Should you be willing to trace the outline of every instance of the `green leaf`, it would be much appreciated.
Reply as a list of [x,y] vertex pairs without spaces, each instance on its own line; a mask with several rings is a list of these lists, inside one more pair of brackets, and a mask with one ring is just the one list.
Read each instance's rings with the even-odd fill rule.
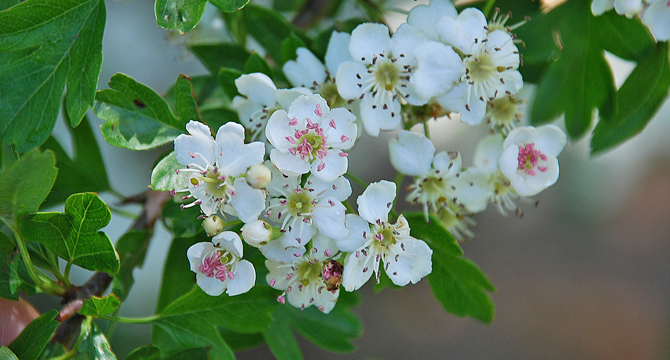
[[222,67],[233,68],[242,71],[245,63],[250,54],[241,46],[228,43],[219,43],[217,44],[206,44],[190,45],[189,49],[196,55],[211,74],[217,74]]
[[116,360],[116,357],[112,351],[107,339],[104,335],[92,321],[91,317],[86,317],[82,324],[80,336],[81,339],[81,343],[78,350],[80,355],[84,355],[83,358],[79,355],[76,360],[82,359],[94,360]]
[[670,85],[670,65],[668,59],[668,43],[658,43],[654,53],[647,58],[639,62],[618,91],[617,102],[618,112],[614,116],[602,113],[600,122],[596,125],[591,143],[592,153],[595,154],[624,142],[642,131],[666,99]]
[[18,300],[18,289],[31,296],[35,294],[38,289],[28,274],[21,257],[13,241],[6,235],[0,231],[0,297],[12,300]]
[[3,360],[19,360],[19,358],[8,348],[4,346],[0,346],[0,359]]
[[168,30],[176,29],[182,34],[190,30],[196,26],[204,13],[207,0],[156,0],[155,7],[156,20],[158,25]]
[[192,207],[181,209],[180,204],[174,201],[168,201],[163,207],[161,214],[161,216],[166,226],[171,230],[175,237],[192,237],[204,231],[202,224],[203,220],[197,219],[201,215],[199,207]]
[[20,223],[21,232],[25,239],[41,243],[67,261],[89,270],[116,273],[119,269],[119,258],[109,238],[102,232],[98,231],[109,223],[111,216],[109,208],[95,193],[83,193],[70,196],[65,203],[65,213],[54,212],[29,214],[21,218]]
[[213,345],[210,355],[215,359],[229,359],[234,358],[233,352],[223,340],[217,330],[217,326],[222,326],[237,332],[248,333],[255,333],[265,330],[272,322],[271,312],[275,309],[276,305],[272,291],[268,288],[256,287],[249,292],[241,295],[231,297],[226,295],[215,297],[206,294],[196,286],[193,290],[165,308],[152,323],[165,331],[173,340],[182,347],[199,347]]
[[74,158],[70,158],[55,138],[51,137],[40,147],[44,150],[52,150],[56,157],[56,166],[59,170],[53,187],[42,206],[46,207],[64,202],[68,196],[78,192],[101,192],[110,190],[107,174],[98,144],[90,127],[88,119],[85,115],[80,125],[74,129],[68,126],[73,140],[73,146]]
[[211,4],[215,6],[224,12],[234,12],[242,9],[248,4],[250,0],[209,0]]
[[221,328],[219,332],[222,338],[230,347],[234,352],[237,352],[257,347],[265,343],[265,342],[261,333],[247,334],[236,332],[223,328]]
[[248,74],[253,73],[262,73],[268,76],[268,77],[272,77],[272,71],[269,64],[264,58],[254,51],[251,54],[247,60],[244,65],[244,73]]
[[18,152],[24,152],[43,143],[52,131],[56,121],[64,88],[67,83],[66,106],[72,125],[77,125],[93,102],[102,63],[102,39],[106,15],[104,0],[31,0],[12,7],[0,13],[0,81],[3,85],[0,89],[0,135],[3,144],[16,144]]
[[285,39],[284,40],[281,45],[281,51],[282,65],[288,61],[297,59],[297,48],[307,48],[307,46],[303,40],[294,33],[291,33],[290,36]]
[[638,19],[618,15],[613,9],[600,16],[594,18],[593,30],[598,42],[604,49],[621,58],[633,61],[641,60],[654,52],[655,42],[647,27],[641,23]]
[[263,337],[267,343],[269,348],[274,356],[279,360],[299,360],[303,359],[302,353],[298,344],[290,323],[291,319],[291,315],[286,311],[279,308],[273,315],[275,320],[271,326],[263,332]]
[[308,41],[301,31],[286,20],[282,15],[275,11],[254,4],[250,4],[243,10],[245,23],[248,33],[265,48],[268,54],[276,63],[280,63],[282,58],[281,53],[281,45],[284,39],[288,37],[293,33]]
[[218,74],[218,78],[219,82],[226,93],[231,99],[238,95],[240,95],[235,84],[235,80],[240,77],[243,73],[239,70],[231,68],[221,68]]
[[17,338],[8,347],[22,360],[36,360],[40,355],[54,333],[59,324],[55,319],[58,314],[57,310],[53,309],[37,318],[27,325]]
[[124,360],[161,360],[161,355],[160,350],[156,347],[152,345],[148,345],[137,349],[130,353]]
[[24,155],[0,175],[0,219],[13,229],[18,229],[17,219],[21,216],[36,211],[47,196],[55,181],[57,172],[53,153],[49,151],[41,153],[35,149]]
[[11,7],[20,3],[22,1],[18,0],[0,0],[0,11],[5,10]]
[[180,119],[201,121],[201,117],[198,108],[198,101],[195,96],[190,78],[183,74],[180,74],[174,86],[175,106],[177,115]]
[[333,31],[343,32],[350,33],[359,25],[364,23],[369,22],[368,19],[362,17],[358,17],[340,21],[341,20],[336,21],[334,25],[320,32],[315,39],[312,44],[312,50],[315,55],[319,58],[323,59],[325,56],[326,50]]
[[125,301],[134,282],[133,273],[134,269],[142,267],[151,239],[152,233],[148,231],[143,231],[131,230],[123,235],[116,243],[116,249],[119,255],[120,261],[120,266],[119,270],[114,276],[112,286],[112,293],[118,296],[121,301]]
[[293,11],[297,12],[302,8],[306,1],[307,0],[273,0],[273,9],[281,12],[284,11]]
[[184,350],[177,353],[164,359],[165,360],[210,360],[208,354],[211,348],[207,347],[208,348],[197,348]]
[[468,260],[461,257],[462,251],[455,240],[440,224],[439,220],[431,217],[431,224],[426,223],[424,215],[420,213],[409,213],[404,214],[410,225],[412,237],[426,241],[433,251],[432,262],[432,272],[428,277],[431,288],[436,298],[447,311],[458,316],[469,316],[486,323],[491,323],[495,315],[495,308],[486,291],[494,292],[495,288],[487,278],[475,264]]
[[176,171],[185,167],[178,163],[176,158],[176,154],[173,150],[169,155],[163,158],[153,169],[151,177],[151,184],[150,186],[153,190],[166,191],[185,188],[187,179],[180,173]]
[[178,119],[170,110],[165,100],[149,88],[137,82],[129,76],[122,74],[116,74],[111,79],[109,83],[110,88],[97,92],[96,101],[93,111],[105,123],[100,126],[103,136],[110,145],[135,150],[145,150],[154,148],[173,141],[178,135],[185,132],[185,125],[189,119]]
[[85,300],[81,308],[78,312],[79,314],[87,316],[92,316],[97,317],[110,314],[118,308],[121,302],[119,298],[115,294],[111,294],[104,297],[93,296]]
[[247,31],[246,27],[244,23],[244,12],[223,12],[222,15],[224,22],[229,33],[236,43],[243,47],[247,46],[246,45],[247,39]]

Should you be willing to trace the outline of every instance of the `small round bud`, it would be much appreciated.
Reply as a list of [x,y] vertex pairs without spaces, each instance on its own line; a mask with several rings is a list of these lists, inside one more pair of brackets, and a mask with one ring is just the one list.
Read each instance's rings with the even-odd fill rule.
[[245,224],[241,229],[243,239],[251,246],[256,247],[260,247],[267,244],[271,240],[273,239],[273,228],[270,224],[265,221],[261,220],[257,220],[250,223]]
[[222,220],[219,216],[214,215],[208,217],[203,221],[202,225],[208,236],[213,236],[217,235],[223,231],[226,226],[226,222]]
[[265,165],[261,164],[257,164],[250,167],[246,174],[246,180],[248,184],[252,187],[256,189],[263,189],[267,187],[270,183],[272,176],[271,171]]

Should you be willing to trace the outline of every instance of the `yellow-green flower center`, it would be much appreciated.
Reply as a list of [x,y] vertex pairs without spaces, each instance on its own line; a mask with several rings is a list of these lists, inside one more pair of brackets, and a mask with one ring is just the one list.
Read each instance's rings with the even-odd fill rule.
[[399,79],[400,72],[397,66],[389,60],[381,60],[376,66],[374,74],[376,82],[378,86],[383,87],[386,91],[390,91],[394,89],[396,83]]
[[313,206],[311,202],[311,198],[306,191],[304,191],[297,193],[291,193],[288,197],[288,201],[287,208],[292,216],[299,216],[303,214],[309,214],[312,212]]

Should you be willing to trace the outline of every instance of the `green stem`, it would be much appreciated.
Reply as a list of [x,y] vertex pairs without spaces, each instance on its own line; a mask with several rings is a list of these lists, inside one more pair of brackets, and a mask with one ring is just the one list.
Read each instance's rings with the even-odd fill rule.
[[364,189],[366,189],[368,185],[368,184],[358,177],[348,172],[343,175],[359,185]]
[[341,203],[344,205],[347,211],[347,213],[354,214],[356,214],[356,212],[348,201],[349,200],[345,200],[345,201]]
[[159,314],[142,318],[127,318],[107,315],[105,316],[97,316],[97,318],[110,321],[131,324],[144,324],[149,323],[156,320],[160,318]]
[[138,215],[131,212],[115,208],[111,206],[109,206],[109,207],[111,211],[112,212],[118,215],[131,219],[135,219],[137,216]]
[[118,200],[123,201],[127,198],[126,197],[115,190],[111,188],[107,191],[111,194],[118,199]]
[[[108,341],[111,341],[111,339],[114,333],[117,322],[113,321],[110,321],[108,326],[105,332],[106,338],[107,336]],[[112,317],[117,317],[119,312],[120,312],[120,307],[119,307],[113,312]]]
[[483,10],[484,15],[488,18],[488,14],[493,7],[495,3],[495,0],[488,0]]
[[37,275],[33,266],[25,243],[22,238],[16,230],[12,229],[18,248],[27,271],[30,277],[37,286],[41,287],[43,282],[41,278]]
[[64,275],[65,278],[69,279],[69,274],[71,269],[72,263],[73,262],[69,261],[68,262],[65,268]]
[[424,131],[425,136],[429,139],[431,138],[430,136],[430,132],[428,123],[429,119],[425,119],[423,123]]
[[242,224],[242,221],[238,219],[239,220],[229,221],[231,222],[226,222],[226,228],[228,227],[235,226],[239,224]]

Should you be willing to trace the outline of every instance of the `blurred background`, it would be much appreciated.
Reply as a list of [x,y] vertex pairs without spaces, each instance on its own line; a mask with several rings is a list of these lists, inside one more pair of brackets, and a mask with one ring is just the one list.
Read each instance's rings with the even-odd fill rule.
[[[491,296],[496,304],[496,318],[491,326],[447,314],[433,297],[426,280],[398,291],[387,289],[375,295],[370,283],[361,290],[362,304],[354,311],[363,318],[364,335],[356,341],[359,350],[352,354],[330,354],[300,339],[306,359],[346,359],[670,359],[670,140],[670,105],[668,101],[640,136],[607,153],[590,159],[588,138],[569,143],[560,157],[561,174],[558,183],[534,198],[540,203],[519,203],[525,214],[522,219],[513,216],[503,217],[493,207],[475,217],[477,237],[463,244],[465,256],[477,263],[499,290]],[[109,0],[107,4],[107,25],[103,44],[104,60],[98,89],[107,88],[106,83],[115,72],[125,73],[162,94],[181,72],[190,76],[208,72],[182,44],[186,38],[156,26],[152,0],[119,1]],[[126,196],[146,190],[155,159],[169,148],[145,152],[133,152],[108,146],[96,130],[112,186]],[[158,228],[143,268],[135,272],[136,284],[122,308],[120,316],[144,316],[153,314],[170,237],[164,229]],[[393,170],[388,160],[388,139],[397,135],[394,131],[373,139],[366,135],[351,154],[350,171],[368,182],[394,178]],[[437,150],[460,150],[466,166],[471,166],[477,141],[489,130],[483,126],[474,129],[446,118],[430,122],[432,137]],[[119,324],[111,342],[120,359],[136,347],[150,343],[150,326]],[[209,8],[199,26],[201,33],[226,38],[221,21],[209,21],[216,13]],[[116,216],[105,230],[114,241],[129,227],[131,220]],[[635,65],[609,56],[619,86]],[[266,346],[237,354],[240,359],[273,359]],[[42,312],[58,306],[54,298],[35,296],[36,307]],[[408,8],[422,2],[390,1],[392,7]],[[388,19],[397,26],[406,17],[396,12]],[[75,283],[87,280],[89,272],[75,272]],[[56,136],[65,141],[67,135],[61,122]],[[101,122],[89,113],[94,128]],[[114,204],[115,198],[102,196]]]

